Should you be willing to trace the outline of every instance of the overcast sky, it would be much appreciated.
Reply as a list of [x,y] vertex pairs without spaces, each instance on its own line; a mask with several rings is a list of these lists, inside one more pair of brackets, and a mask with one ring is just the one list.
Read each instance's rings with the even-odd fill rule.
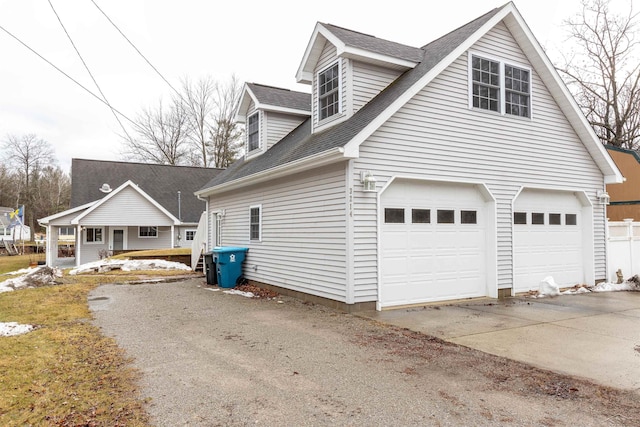
[[[408,45],[421,46],[494,8],[506,4],[505,0],[394,1],[384,2],[341,0],[324,0],[320,2],[281,1],[131,0],[93,0],[161,73],[177,88],[182,77],[188,76],[193,79],[208,75],[219,81],[227,81],[233,73],[241,80],[306,91],[311,89],[295,82],[295,74],[316,22],[329,23]],[[33,133],[51,143],[55,150],[58,164],[68,172],[72,158],[111,160],[123,160],[119,125],[107,107],[0,29],[0,140],[10,133],[18,135]],[[50,0],[78,49],[107,98],[116,109],[133,119],[142,107],[156,104],[160,98],[170,96],[170,88],[135,51],[103,16],[91,0]],[[97,90],[65,34],[48,0],[0,0],[0,26],[8,31],[96,94]],[[541,44],[551,51],[562,42],[561,22],[579,11],[579,0],[516,0],[515,4]]]

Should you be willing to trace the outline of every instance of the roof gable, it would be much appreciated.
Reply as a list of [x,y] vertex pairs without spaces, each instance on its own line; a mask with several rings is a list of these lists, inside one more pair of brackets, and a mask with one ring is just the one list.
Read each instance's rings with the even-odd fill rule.
[[173,215],[161,205],[131,181],[129,180],[123,184],[103,198],[90,206],[70,222],[73,224],[78,224],[86,217],[98,209],[106,204],[127,188],[131,188],[150,203],[152,205],[166,216],[176,225],[180,225],[180,220]]
[[311,95],[307,93],[253,83],[246,83],[241,98],[236,115],[236,120],[240,123],[245,123],[247,114],[252,101],[256,109],[260,109],[266,111],[271,111],[300,116],[310,116],[311,112]]
[[318,22],[313,32],[296,75],[296,80],[300,83],[311,84],[313,76],[313,71],[319,59],[325,43],[328,42],[335,46],[338,57],[351,58],[374,64],[401,69],[407,69],[415,67],[423,58],[422,49],[386,40],[333,25]]

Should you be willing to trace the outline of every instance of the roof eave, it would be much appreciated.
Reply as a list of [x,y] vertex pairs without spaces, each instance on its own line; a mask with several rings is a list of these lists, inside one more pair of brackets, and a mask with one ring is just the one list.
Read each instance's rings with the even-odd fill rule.
[[354,157],[346,156],[343,147],[338,147],[310,156],[253,174],[198,191],[194,194],[198,197],[208,197],[215,194],[233,190],[240,189],[248,185],[253,185],[279,178],[285,177],[297,173],[306,171],[313,167],[314,168],[349,159]]

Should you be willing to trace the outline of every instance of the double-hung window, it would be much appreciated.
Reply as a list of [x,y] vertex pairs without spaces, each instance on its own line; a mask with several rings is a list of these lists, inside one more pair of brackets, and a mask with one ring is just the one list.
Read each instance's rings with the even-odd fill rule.
[[471,54],[471,106],[474,108],[523,117],[531,117],[531,71],[523,68],[514,66],[497,60],[489,59]]
[[505,64],[504,68],[505,72],[505,113],[523,117],[529,117],[530,83],[530,71]]
[[319,120],[323,120],[339,113],[340,108],[339,91],[340,84],[339,69],[338,62],[318,74],[318,110]]
[[250,241],[261,241],[261,206],[250,206]]
[[248,142],[248,151],[250,152],[254,150],[259,148],[260,144],[259,137],[259,112],[257,112],[248,117],[248,122],[247,126]]
[[483,109],[499,112],[500,103],[500,66],[499,62],[489,60],[481,57],[473,56],[472,59],[473,99],[473,107]]

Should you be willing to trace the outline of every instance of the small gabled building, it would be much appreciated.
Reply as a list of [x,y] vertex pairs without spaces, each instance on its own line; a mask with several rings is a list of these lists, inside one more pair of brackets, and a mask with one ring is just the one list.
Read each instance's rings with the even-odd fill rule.
[[[621,182],[623,178],[513,3],[508,3],[421,47],[408,46],[325,23],[316,24],[296,75],[297,82],[309,85],[310,93],[294,94],[311,102],[307,116],[291,103],[294,93],[266,86],[247,85],[237,118],[246,124],[246,155],[195,192],[208,201],[208,245],[248,247],[243,276],[254,283],[351,309],[392,307],[464,298],[507,296],[537,288],[541,280],[550,275],[561,285],[592,283],[607,278],[605,184]],[[280,107],[274,127],[272,117],[276,103]]]
[[[72,159],[71,175],[72,187],[70,209],[39,220],[40,224],[47,227],[47,265],[57,265],[69,262],[64,251],[60,250],[59,244],[66,246],[60,239],[62,233],[75,239],[75,265],[80,265],[116,253],[124,251],[181,247],[190,247],[195,236],[200,216],[206,208],[205,202],[194,196],[194,192],[222,170],[208,168],[78,159]],[[75,233],[70,233],[71,229],[75,229]]]

